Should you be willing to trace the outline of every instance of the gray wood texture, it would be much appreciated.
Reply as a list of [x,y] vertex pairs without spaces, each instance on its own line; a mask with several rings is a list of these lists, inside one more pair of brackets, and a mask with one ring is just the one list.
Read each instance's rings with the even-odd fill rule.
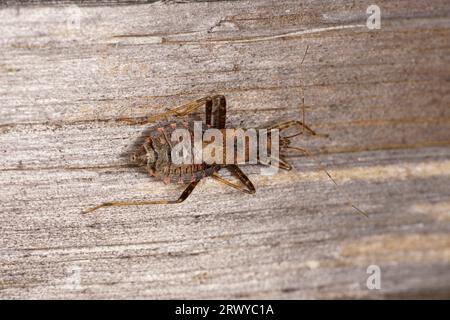
[[[73,5],[51,6],[33,0],[30,7],[19,2],[0,8],[0,298],[102,299],[169,298],[337,298],[450,297],[450,2],[446,0],[376,1],[381,10],[381,30],[368,30],[366,9],[373,1],[260,1],[189,2],[169,1],[138,5]],[[295,144],[309,148],[329,170],[354,203],[369,214],[369,220],[358,215],[312,159],[295,154],[288,156],[297,169],[268,177],[260,175],[258,166],[243,168],[258,189],[255,195],[245,195],[209,179],[203,180],[186,202],[171,206],[121,207],[104,209],[91,215],[81,215],[82,210],[104,201],[132,199],[174,199],[181,193],[182,186],[164,184],[129,166],[126,154],[146,128],[115,122],[118,117],[152,115],[208,94],[223,93],[228,99],[228,125],[249,127],[300,118],[299,107],[303,91],[308,106],[307,123],[329,138],[297,139]],[[369,265],[379,265],[381,272],[381,290],[369,290],[366,285]],[[309,52],[300,66],[307,45]]]

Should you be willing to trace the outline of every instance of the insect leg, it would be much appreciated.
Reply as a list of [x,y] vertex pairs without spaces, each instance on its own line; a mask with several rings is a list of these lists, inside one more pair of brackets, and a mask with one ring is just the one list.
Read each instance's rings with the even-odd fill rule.
[[225,128],[226,118],[226,100],[224,96],[222,95],[218,95],[213,97],[214,115],[214,127],[218,129],[223,129]]
[[[305,130],[310,134],[317,137],[321,136],[322,137],[328,137],[328,135],[326,134],[318,134],[307,125],[306,126],[305,114],[305,110],[310,107],[305,107],[304,99],[304,95],[302,92],[302,103],[301,107],[302,117],[302,121],[294,120],[289,121],[277,124],[266,129],[269,129],[267,130],[274,129],[278,129],[279,131],[298,125],[301,127],[301,131],[295,134],[288,136],[284,137],[287,138],[292,138],[299,135],[304,134]],[[306,51],[305,54],[306,56]],[[302,91],[303,93],[303,88]]]
[[[203,100],[205,105],[205,113],[206,125],[221,129],[221,128],[225,128],[226,114],[226,98],[222,95],[215,95],[213,96],[209,96],[202,99],[196,100],[198,101]],[[178,116],[185,116],[195,111],[198,107],[196,104],[191,106],[184,109],[186,110],[179,111],[174,115]],[[211,123],[213,119],[214,123]],[[211,118],[214,117],[214,119]]]
[[212,124],[211,117],[212,119],[212,100],[207,100],[205,104],[205,121],[207,126],[211,126]]
[[214,179],[224,184],[232,187],[245,193],[252,194],[256,192],[255,188],[253,184],[247,176],[242,172],[238,166],[234,165],[230,165],[225,167],[228,168],[232,174],[236,176],[244,185],[244,186],[239,185],[229,181],[216,173],[214,173],[210,176]]
[[250,193],[254,193],[256,192],[255,188],[253,184],[244,172],[242,172],[240,168],[236,165],[230,165],[228,166],[227,166],[230,171],[236,175],[239,179],[250,191]]
[[209,96],[193,101],[179,107],[171,109],[166,112],[162,113],[152,116],[141,119],[125,118],[120,118],[115,121],[123,121],[128,123],[132,125],[136,125],[138,124],[142,125],[155,122],[160,119],[171,116],[185,116],[193,112],[204,105],[206,105],[205,109],[207,119],[208,117],[208,112],[211,119],[211,112],[212,108],[211,105],[211,101],[215,99],[217,96],[212,97]]
[[89,213],[94,211],[103,207],[118,206],[125,206],[140,205],[163,204],[174,204],[183,202],[192,192],[198,183],[200,181],[195,181],[190,183],[177,200],[166,200],[144,201],[122,201],[106,202],[82,212],[85,213]]
[[[176,108],[172,109],[168,112],[166,112],[170,115],[181,116],[186,116],[193,112],[200,107],[204,105],[209,101],[212,101],[217,96],[207,96],[202,98],[186,104]],[[208,111],[208,105],[205,110]]]
[[[284,157],[280,155],[278,158],[274,157],[271,157],[271,159],[272,163],[276,161],[277,164],[278,162],[278,167],[284,170],[288,171],[292,170],[292,165],[291,165],[286,161]],[[261,162],[260,164],[268,166],[269,166],[273,165],[270,163],[263,163]]]
[[302,127],[302,129],[306,129],[311,135],[316,135],[317,133],[308,126],[301,121],[296,120],[292,120],[290,121],[289,121],[277,124],[271,127],[267,128],[267,130],[276,129],[280,130],[279,131],[298,125]]

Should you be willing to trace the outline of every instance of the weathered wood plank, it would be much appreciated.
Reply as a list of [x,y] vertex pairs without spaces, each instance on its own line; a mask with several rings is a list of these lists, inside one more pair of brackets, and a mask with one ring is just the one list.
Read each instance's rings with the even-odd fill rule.
[[[36,1],[0,8],[0,201],[0,298],[231,298],[450,297],[450,188],[450,3],[446,1],[377,1],[382,10],[382,29],[370,31],[365,27],[367,1],[336,1],[326,5],[311,1],[267,1],[159,2],[144,5],[94,6],[91,1],[74,12],[74,6],[48,6]],[[144,128],[114,122],[118,117],[151,115],[207,94],[224,93],[228,100],[228,125],[257,126],[298,117],[302,91],[310,108],[306,119],[311,126],[330,137],[295,141],[315,152],[355,203],[370,215],[370,220],[358,216],[349,206],[345,198],[316,167],[314,160],[293,154],[289,158],[297,170],[269,177],[261,176],[258,167],[245,167],[258,192],[250,197],[206,179],[184,204],[173,206],[107,208],[89,217],[79,214],[84,209],[105,200],[177,198],[182,187],[167,186],[128,166],[126,155]],[[382,290],[367,290],[367,267],[372,263],[382,268]],[[301,66],[301,60],[308,45],[308,54]]]

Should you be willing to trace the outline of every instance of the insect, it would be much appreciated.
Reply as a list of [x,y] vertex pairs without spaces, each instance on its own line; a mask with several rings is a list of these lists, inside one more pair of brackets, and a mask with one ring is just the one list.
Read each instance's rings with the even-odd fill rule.
[[[178,128],[185,128],[192,133],[194,121],[181,119],[204,107],[206,128],[213,128],[225,131],[226,121],[226,100],[223,94],[205,97],[158,115],[143,120],[125,119],[128,123],[145,125],[173,115],[176,120],[166,123],[158,123],[151,129],[144,142],[131,157],[131,161],[138,166],[145,167],[149,175],[168,183],[175,183],[186,184],[187,186],[178,199],[172,200],[140,201],[118,201],[106,202],[85,211],[85,214],[104,207],[119,206],[163,204],[174,204],[185,201],[201,180],[209,176],[219,182],[248,194],[254,194],[256,190],[252,182],[240,168],[238,163],[217,164],[213,163],[187,164],[174,164],[171,157],[173,146],[170,137],[172,132]],[[286,121],[266,128],[268,130],[277,129],[282,132],[290,128],[296,127],[301,130],[291,136],[279,136],[279,156],[277,160],[279,168],[291,171],[292,167],[281,154],[288,149],[295,150],[311,156],[308,150],[290,145],[292,138],[302,134],[317,135],[317,133],[304,123],[304,115],[302,121],[296,120]],[[242,183],[238,184],[226,179],[218,174],[220,170],[226,168]],[[258,144],[257,148],[267,148],[272,137],[268,134],[268,144],[263,146]],[[331,180],[337,185],[326,169],[321,166],[321,169],[325,171]],[[359,212],[364,214],[361,210],[353,206]]]
[[[185,201],[203,178],[210,177],[219,182],[248,194],[254,194],[256,190],[252,182],[240,168],[236,158],[227,164],[204,163],[175,164],[172,160],[172,152],[171,133],[180,127],[188,130],[192,134],[193,126],[192,121],[181,120],[204,107],[206,128],[214,128],[219,130],[226,131],[226,100],[223,94],[205,97],[149,118],[141,120],[133,119],[122,119],[131,124],[145,125],[156,122],[164,118],[175,116],[177,120],[166,123],[157,123],[152,129],[141,146],[131,157],[131,162],[146,169],[149,175],[168,183],[175,183],[186,184],[187,186],[178,199],[172,200],[140,201],[116,201],[106,202],[84,211],[84,213],[89,213],[104,207],[161,204],[175,204]],[[308,150],[290,145],[293,137],[304,134],[308,134],[312,136],[320,136],[305,123],[305,115],[304,98],[302,98],[303,116],[302,121],[296,120],[291,120],[267,127],[267,131],[276,130],[280,132],[296,126],[301,130],[291,136],[280,136],[276,158],[269,152],[268,148],[274,141],[269,133],[265,145],[257,144],[257,154],[262,148],[266,148],[265,152],[274,160],[277,167],[289,171],[292,167],[281,154],[288,149],[297,151],[313,158],[321,170],[325,172],[337,188],[337,183],[326,169]],[[226,168],[242,183],[238,184],[228,180],[218,174],[220,170]],[[347,195],[343,193],[350,205],[359,213],[367,217],[366,213],[352,204]],[[302,65],[307,54],[309,46],[307,46],[300,64]],[[258,164],[267,165],[267,163],[258,158]],[[244,154],[250,153],[247,148]],[[226,148],[223,153],[227,152]]]

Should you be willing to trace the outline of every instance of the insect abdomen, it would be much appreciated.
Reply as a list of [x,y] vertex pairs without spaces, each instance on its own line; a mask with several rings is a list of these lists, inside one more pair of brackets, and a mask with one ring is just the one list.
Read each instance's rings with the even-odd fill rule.
[[175,143],[171,141],[173,131],[174,131],[178,128],[183,128],[189,131],[191,138],[191,153],[193,156],[193,144],[194,140],[193,123],[191,122],[178,121],[161,125],[151,132],[151,137],[153,142],[153,146],[158,155],[158,159],[156,163],[155,171],[154,175],[166,183],[189,183],[194,181],[198,181],[207,176],[210,176],[214,171],[218,171],[220,165],[208,165],[205,163],[175,164],[172,160],[172,149],[176,142]]

